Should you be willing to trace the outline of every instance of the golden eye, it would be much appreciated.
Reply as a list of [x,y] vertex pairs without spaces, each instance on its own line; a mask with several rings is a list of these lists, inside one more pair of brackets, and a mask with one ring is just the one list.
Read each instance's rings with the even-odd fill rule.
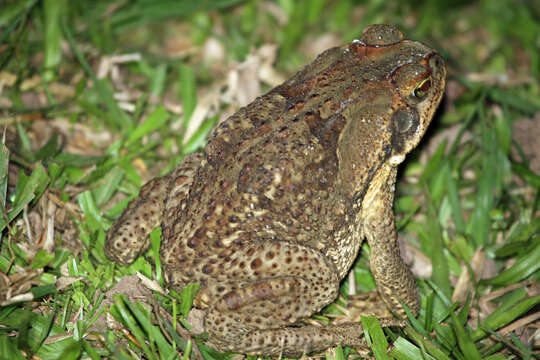
[[427,94],[431,86],[431,82],[430,78],[425,79],[419,83],[413,91],[413,96],[420,99],[424,98]]

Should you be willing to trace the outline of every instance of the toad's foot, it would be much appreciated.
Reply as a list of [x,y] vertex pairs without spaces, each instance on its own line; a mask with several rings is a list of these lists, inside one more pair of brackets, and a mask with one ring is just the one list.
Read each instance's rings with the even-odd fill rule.
[[406,321],[402,319],[396,318],[388,308],[385,302],[380,297],[376,290],[368,293],[358,294],[349,296],[347,306],[347,313],[346,320],[354,322],[360,321],[361,316],[370,315],[378,318],[382,326],[396,326],[403,327],[406,325]]
[[[289,357],[298,357],[315,352],[324,350],[330,347],[340,345],[348,345],[365,350],[369,349],[364,339],[362,327],[360,323],[344,323],[339,325],[321,326],[310,325],[299,327],[288,327],[275,329],[255,330],[248,333],[242,336],[239,336],[237,346],[242,347],[246,354],[263,354],[266,356],[274,356],[279,355]],[[231,348],[230,351],[236,351]]]
[[[190,154],[173,170],[164,176],[155,178],[146,183],[141,189],[138,197],[131,201],[121,217],[117,219],[115,223],[109,232],[105,245],[105,253],[111,259],[123,265],[129,265],[141,254],[149,248],[150,244],[148,235],[155,228],[160,225],[163,218],[171,218],[175,215],[173,210],[186,198],[190,186],[193,181],[194,174],[201,161],[201,154]],[[163,238],[167,238],[168,234],[163,234]]]

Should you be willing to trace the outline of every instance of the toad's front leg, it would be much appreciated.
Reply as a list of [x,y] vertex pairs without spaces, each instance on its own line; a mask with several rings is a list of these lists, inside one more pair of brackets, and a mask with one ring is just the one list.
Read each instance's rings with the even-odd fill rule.
[[405,303],[414,315],[418,313],[420,305],[416,282],[409,268],[400,255],[393,211],[393,203],[396,174],[396,168],[385,164],[376,176],[365,197],[362,204],[364,232],[371,249],[370,260],[370,267],[376,282],[376,292],[355,296],[352,301],[357,313],[373,315],[381,319],[392,318],[394,313],[405,319],[406,314],[401,303]]

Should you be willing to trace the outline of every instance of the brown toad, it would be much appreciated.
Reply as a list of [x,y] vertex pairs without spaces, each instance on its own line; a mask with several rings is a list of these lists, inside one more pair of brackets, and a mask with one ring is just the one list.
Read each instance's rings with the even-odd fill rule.
[[418,42],[405,40],[397,29],[384,25],[373,25],[364,30],[361,40],[326,51],[292,78],[238,111],[215,129],[202,153],[189,155],[170,173],[147,183],[109,233],[105,249],[110,258],[122,264],[129,264],[149,247],[148,233],[159,224],[163,230],[161,252],[164,273],[169,285],[179,290],[189,283],[201,284],[194,306],[205,310],[204,326],[211,343],[222,350],[252,354],[297,356],[337,345],[362,345],[362,325],[353,323],[321,327],[310,325],[298,326],[299,321],[319,311],[337,297],[340,282],[351,268],[364,237],[371,247],[370,264],[378,289],[366,297],[365,312],[392,323],[393,312],[404,318],[403,301],[415,314],[420,309],[416,285],[409,269],[400,257],[392,207],[397,167],[422,138],[444,91],[446,74],[443,60],[435,51]]

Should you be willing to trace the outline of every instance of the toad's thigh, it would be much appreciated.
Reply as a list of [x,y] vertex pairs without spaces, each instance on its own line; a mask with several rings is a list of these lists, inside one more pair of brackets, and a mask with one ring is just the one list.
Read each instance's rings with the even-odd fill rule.
[[[290,325],[319,311],[337,297],[339,285],[339,279],[332,263],[319,251],[296,244],[267,242],[244,250],[245,261],[258,263],[257,259],[261,259],[261,263],[257,266],[257,272],[246,277],[246,273],[236,279],[228,277],[223,281],[213,281],[207,284],[201,295],[204,301],[210,304],[205,320],[205,328],[209,335],[222,344],[235,343],[237,337],[256,329],[273,329]],[[269,261],[262,261],[265,257]]]
[[284,296],[306,297],[306,301],[310,306],[310,310],[317,311],[334,300],[337,295],[339,280],[334,264],[320,251],[298,244],[284,242],[266,241],[237,249],[233,255],[209,257],[200,261],[198,265],[200,271],[191,271],[200,274],[204,273],[204,277],[192,281],[201,283],[200,300],[204,303],[209,305],[213,304],[221,309],[229,311],[237,311],[248,304],[260,301],[272,300]]
[[221,336],[226,332],[231,336],[236,336],[250,329],[266,329],[284,326],[295,322],[300,319],[307,317],[317,311],[327,303],[326,299],[314,295],[310,289],[311,283],[305,279],[292,277],[281,277],[257,281],[228,292],[214,304],[208,312],[205,321],[205,327],[210,332],[214,332]]

